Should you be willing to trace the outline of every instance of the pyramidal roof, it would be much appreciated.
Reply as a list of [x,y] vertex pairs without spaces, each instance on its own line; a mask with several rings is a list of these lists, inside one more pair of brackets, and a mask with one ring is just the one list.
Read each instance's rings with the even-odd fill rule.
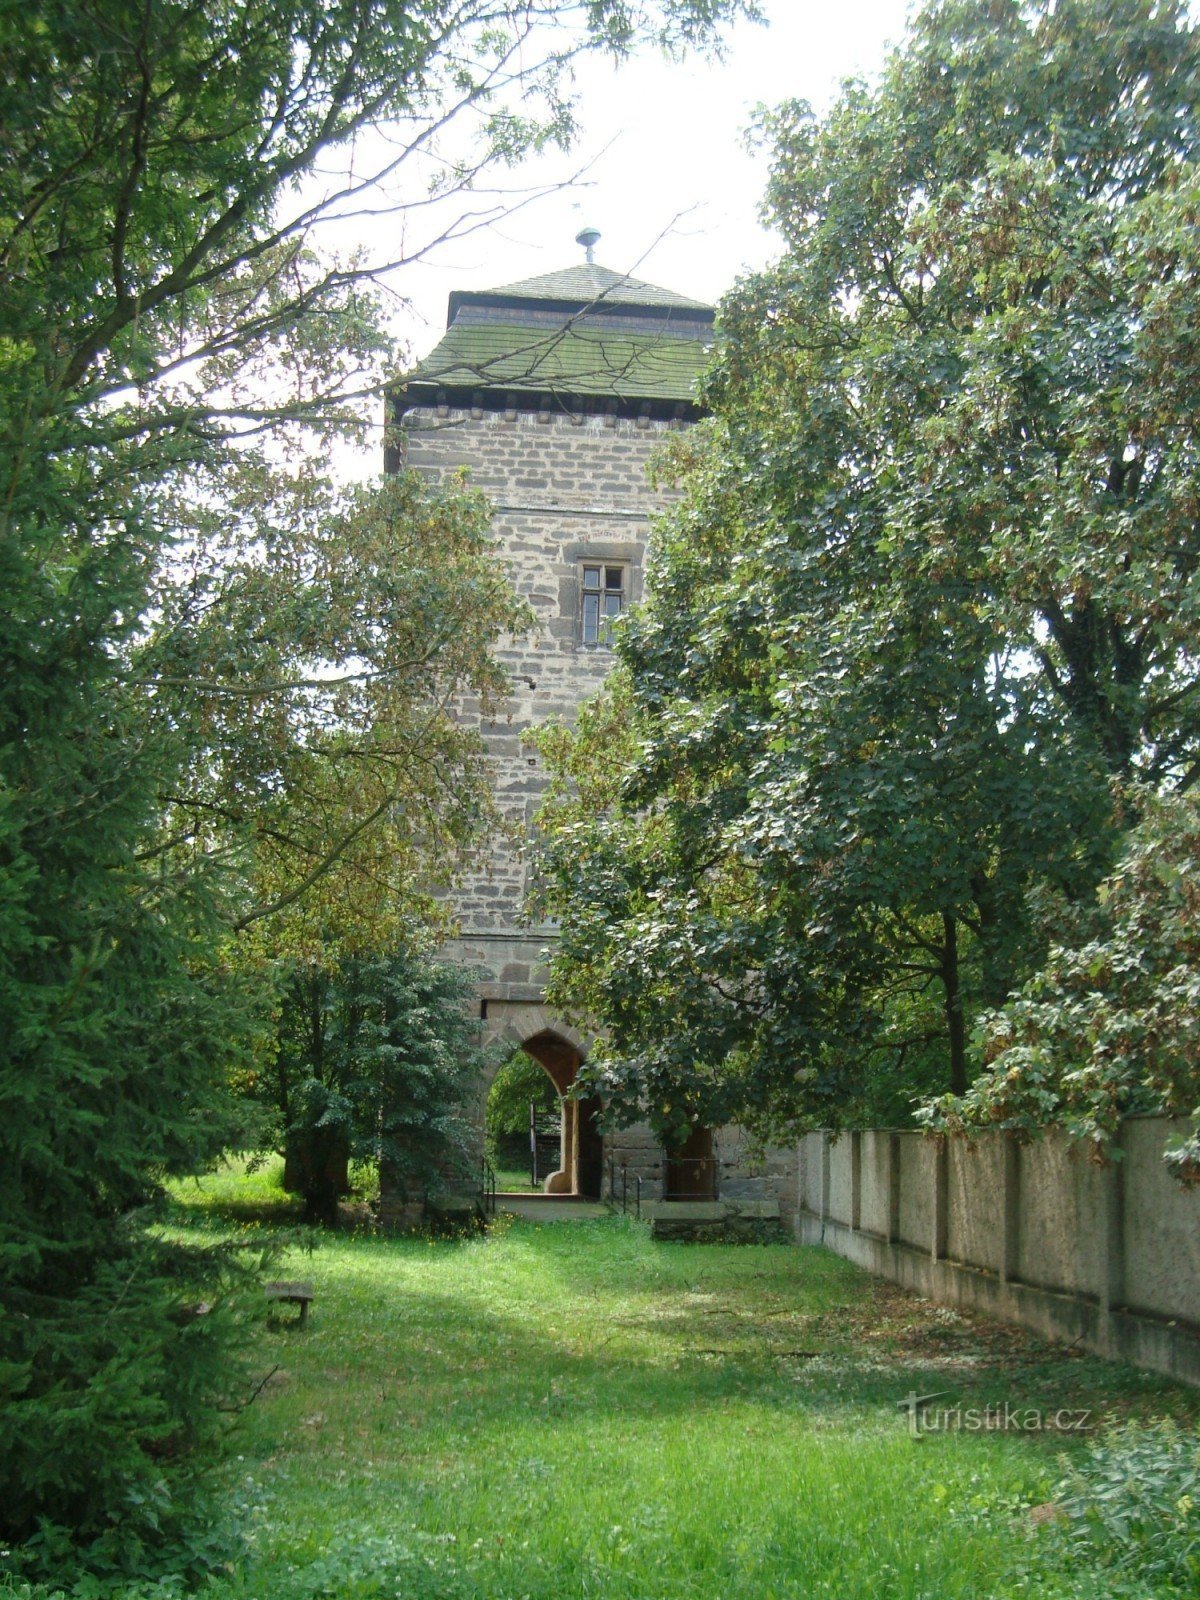
[[650,284],[594,263],[583,263],[484,292],[523,299],[559,299],[589,303],[593,302],[652,307],[676,307],[711,313],[712,308],[702,302],[690,299],[671,290]]
[[695,389],[713,337],[714,309],[703,303],[590,262],[491,289],[451,292],[446,329],[436,348],[407,376],[401,405],[445,404],[489,409],[534,408],[683,417],[699,415]]

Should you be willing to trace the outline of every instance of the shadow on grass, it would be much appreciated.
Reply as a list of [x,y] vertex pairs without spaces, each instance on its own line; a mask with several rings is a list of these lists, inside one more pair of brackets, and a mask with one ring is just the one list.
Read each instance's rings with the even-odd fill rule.
[[185,1226],[215,1228],[224,1223],[233,1223],[241,1227],[251,1224],[273,1227],[290,1228],[300,1223],[303,1207],[301,1198],[283,1193],[241,1195],[189,1193],[190,1186],[204,1180],[187,1180],[186,1184],[174,1184],[169,1193],[172,1223]]
[[195,1207],[179,1208],[185,1218],[206,1223],[230,1222],[241,1225],[250,1224],[285,1227],[299,1225],[304,1207],[298,1198],[285,1196],[277,1201],[255,1200],[222,1200],[205,1206],[199,1217]]
[[[213,1594],[226,1600],[373,1600],[401,1592],[413,1600],[551,1600],[589,1593],[615,1600],[779,1599],[812,1600],[1013,1600],[1025,1548],[1013,1541],[1025,1506],[1048,1498],[1063,1434],[936,1435],[914,1444],[898,1402],[912,1391],[941,1394],[943,1405],[1038,1404],[1185,1413],[1195,1400],[1164,1381],[1053,1349],[1010,1329],[950,1317],[820,1250],[653,1243],[644,1229],[618,1221],[540,1226],[516,1222],[472,1242],[330,1234],[303,1265],[317,1292],[304,1335],[280,1328],[263,1337],[264,1372],[276,1364],[257,1404],[241,1416],[230,1485],[254,1501],[253,1544]],[[1089,1591],[1051,1587],[1037,1590],[1057,1600]]]
[[[620,1418],[629,1427],[696,1415],[737,1401],[800,1417],[872,1410],[904,1429],[898,1406],[909,1392],[944,1394],[944,1405],[1087,1409],[1099,1423],[1108,1415],[1172,1414],[1181,1422],[1195,1419],[1198,1397],[1154,1376],[1050,1346],[1016,1330],[963,1318],[947,1326],[937,1308],[895,1290],[820,1250],[663,1246],[611,1223],[545,1228],[519,1225],[499,1240],[463,1244],[339,1238],[306,1269],[319,1284],[310,1360],[344,1400],[348,1435],[369,1426],[379,1392],[395,1393],[402,1410],[438,1416],[461,1437],[502,1449],[514,1415],[570,1419],[584,1429]],[[603,1232],[588,1278],[584,1227]],[[1072,1441],[1049,1429],[1035,1441],[1056,1451]]]

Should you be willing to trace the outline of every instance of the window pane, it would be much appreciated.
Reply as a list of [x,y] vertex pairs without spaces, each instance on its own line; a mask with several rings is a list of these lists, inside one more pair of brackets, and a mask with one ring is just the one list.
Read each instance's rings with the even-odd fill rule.
[[623,568],[606,567],[605,572],[605,587],[609,590],[621,590],[623,586]]
[[582,639],[585,644],[597,643],[599,629],[599,594],[585,594],[583,601],[582,634]]
[[622,596],[618,593],[606,593],[604,597],[604,605],[605,615],[609,617],[619,615],[622,608]]
[[600,569],[597,567],[585,567],[583,573],[583,585],[586,590],[600,589]]

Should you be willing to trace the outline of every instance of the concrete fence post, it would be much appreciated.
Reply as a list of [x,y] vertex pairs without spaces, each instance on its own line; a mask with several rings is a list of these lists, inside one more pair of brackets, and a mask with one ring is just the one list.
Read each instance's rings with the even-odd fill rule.
[[933,1182],[933,1205],[931,1255],[935,1262],[945,1260],[947,1252],[949,1196],[949,1141],[945,1135],[939,1135],[936,1140]]
[[861,1226],[862,1156],[862,1131],[853,1131],[851,1135],[850,1157],[851,1161],[851,1207],[850,1226],[853,1231],[859,1231]]
[[831,1177],[830,1172],[830,1135],[827,1131],[821,1133],[820,1210],[821,1236],[823,1241],[826,1227],[830,1214]]
[[1125,1161],[1121,1138],[1118,1133],[1112,1158],[1101,1174],[1102,1196],[1102,1226],[1099,1306],[1101,1317],[1101,1339],[1111,1354],[1117,1352],[1111,1316],[1125,1304],[1125,1253],[1124,1249]]
[[1021,1194],[1020,1189],[1020,1148],[1012,1134],[1000,1134],[1003,1141],[1002,1174],[1000,1275],[1002,1283],[1007,1284],[1017,1280],[1020,1244]]
[[888,1178],[886,1231],[888,1244],[896,1244],[900,1238],[901,1164],[901,1135],[895,1131],[888,1134],[888,1151],[887,1174]]

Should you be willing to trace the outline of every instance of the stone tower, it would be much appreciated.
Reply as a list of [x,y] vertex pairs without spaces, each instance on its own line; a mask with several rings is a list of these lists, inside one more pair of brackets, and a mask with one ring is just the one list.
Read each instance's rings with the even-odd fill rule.
[[[526,838],[547,781],[523,736],[550,717],[571,721],[580,702],[599,688],[611,664],[611,620],[639,599],[651,520],[666,502],[648,483],[647,464],[667,433],[689,426],[700,415],[694,392],[713,333],[713,308],[591,263],[591,234],[587,263],[492,290],[452,292],[444,337],[394,396],[398,460],[434,479],[462,467],[494,504],[497,557],[540,621],[540,632],[500,651],[515,687],[504,721],[479,721],[479,706],[463,703],[460,714],[478,722],[493,764],[497,799],[517,838]],[[486,974],[478,992],[485,1035],[524,1049],[544,1066],[560,1092],[571,1086],[588,1043],[545,1005],[543,956],[555,930],[529,926],[521,910],[529,865],[524,849],[501,849],[454,897],[460,932],[451,954]],[[672,1166],[648,1130],[631,1130],[604,1140],[596,1124],[594,1103],[564,1102],[560,1168],[548,1181],[549,1190],[599,1196],[611,1159],[637,1169],[657,1196],[669,1187],[671,1171],[683,1185],[706,1187],[734,1134]]]
[[[540,632],[500,651],[515,688],[504,721],[479,723],[493,766],[499,807],[520,838],[527,836],[546,781],[524,736],[547,717],[572,720],[579,703],[601,685],[610,664],[611,620],[639,598],[650,519],[665,502],[649,487],[647,462],[667,431],[688,425],[698,414],[693,391],[712,336],[714,311],[707,306],[589,262],[497,289],[451,293],[446,333],[396,396],[402,455],[409,466],[435,478],[463,466],[496,507],[497,555],[540,622]],[[522,849],[503,849],[455,895],[460,934],[452,953],[488,974],[478,993],[487,1034],[530,1050],[562,1090],[572,1081],[587,1044],[544,1007],[542,954],[554,930],[529,927],[521,912],[529,863]],[[566,1108],[561,1170],[552,1181],[558,1188],[598,1192],[601,1153],[585,1106]],[[478,706],[463,704],[462,716],[478,719]]]

